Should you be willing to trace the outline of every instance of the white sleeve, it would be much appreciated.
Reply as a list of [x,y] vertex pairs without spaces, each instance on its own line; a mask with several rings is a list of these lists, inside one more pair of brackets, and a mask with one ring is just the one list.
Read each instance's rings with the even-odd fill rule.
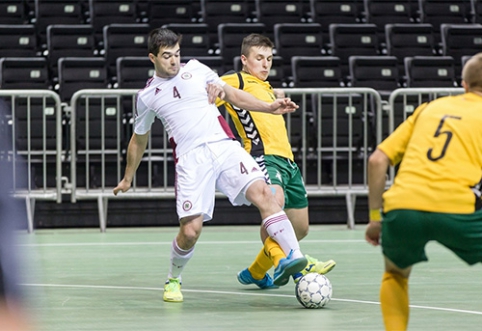
[[137,99],[135,119],[134,120],[134,133],[141,135],[145,134],[150,130],[153,123],[155,119],[155,113],[149,109],[147,105],[142,101],[142,98],[138,97]]
[[201,64],[205,67],[206,71],[206,82],[209,83],[214,83],[223,86],[227,83],[221,79],[217,73],[207,66],[203,64]]

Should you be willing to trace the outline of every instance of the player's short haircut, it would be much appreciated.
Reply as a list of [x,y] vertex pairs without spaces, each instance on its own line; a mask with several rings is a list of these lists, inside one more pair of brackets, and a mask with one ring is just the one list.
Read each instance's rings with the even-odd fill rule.
[[170,30],[165,28],[158,28],[151,31],[149,35],[148,42],[148,52],[154,54],[156,57],[160,48],[165,47],[174,47],[177,43],[181,44],[182,36],[183,35],[177,34]]
[[267,37],[259,34],[250,34],[243,39],[241,50],[241,54],[247,57],[251,48],[254,47],[268,48],[273,49],[274,45],[272,41]]
[[462,72],[462,79],[467,85],[470,90],[476,90],[482,93],[482,53],[477,53],[468,60],[465,65]]

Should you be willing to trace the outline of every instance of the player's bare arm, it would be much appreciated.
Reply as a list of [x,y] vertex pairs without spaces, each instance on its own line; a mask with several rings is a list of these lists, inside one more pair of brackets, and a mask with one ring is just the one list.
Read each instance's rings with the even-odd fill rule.
[[132,184],[133,179],[136,171],[139,165],[145,150],[148,142],[149,132],[143,135],[133,134],[129,143],[127,153],[127,163],[124,176],[117,186],[113,191],[114,195],[117,195],[118,192],[125,192],[129,190]]
[[215,102],[218,97],[223,100],[224,100],[225,94],[223,87],[218,84],[208,84],[206,88],[208,96],[209,103],[211,104],[215,103]]
[[[387,170],[390,164],[390,160],[384,152],[378,149],[376,149],[374,153],[370,156],[368,163],[368,174],[369,196],[369,210],[379,210],[382,208],[383,202],[382,196],[385,189],[385,182]],[[365,237],[368,242],[373,245],[378,245],[380,241],[381,224],[380,220],[373,220],[371,218],[366,230]]]
[[[298,109],[298,105],[292,101],[288,98],[277,99],[272,103],[267,103],[258,99],[249,93],[235,88],[227,84],[221,87],[220,85],[214,84],[207,84],[210,85],[215,85],[222,88],[225,94],[223,99],[231,103],[240,108],[247,109],[251,111],[255,111],[264,112],[275,114],[283,114],[293,112]],[[216,96],[221,98],[222,92],[218,91],[219,92]],[[210,87],[214,90],[216,87]]]

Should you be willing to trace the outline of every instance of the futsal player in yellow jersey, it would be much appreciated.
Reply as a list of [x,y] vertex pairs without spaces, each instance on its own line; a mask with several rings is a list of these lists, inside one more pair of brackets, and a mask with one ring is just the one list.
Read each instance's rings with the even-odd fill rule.
[[[278,202],[284,209],[294,227],[298,240],[306,236],[309,228],[307,195],[300,171],[294,160],[286,128],[284,117],[252,112],[238,108],[218,98],[217,106],[224,104],[229,113],[242,140],[244,147],[256,160],[265,174],[266,180],[271,187]],[[243,64],[243,70],[239,72],[228,73],[221,77],[226,83],[236,88],[241,89],[264,101],[271,102],[278,97],[284,97],[283,91],[273,89],[267,79],[271,68],[273,55],[272,51],[274,46],[270,39],[258,34],[251,34],[243,39],[241,50],[241,60]],[[267,271],[284,256],[282,251],[277,243],[269,238],[266,233],[261,232],[261,236],[264,246],[251,266],[238,273],[238,279],[243,285],[254,284],[261,288],[274,288],[272,280]],[[322,262],[308,256],[308,264],[306,268],[294,276],[295,281],[308,272],[316,272],[324,274],[330,271],[336,264],[333,260]]]
[[[366,229],[366,240],[373,245],[381,244],[385,262],[385,272],[382,279],[380,294],[381,309],[386,330],[407,330],[409,315],[408,280],[413,265],[426,260],[425,247],[428,241],[434,240],[448,248],[469,265],[482,262],[482,217],[480,188],[482,173],[482,53],[478,53],[467,62],[462,71],[462,84],[466,93],[461,95],[444,97],[422,105],[386,139],[381,143],[369,158],[368,173],[370,221]],[[385,179],[388,166],[401,163],[393,185],[384,193]],[[383,207],[383,221],[380,211]]]

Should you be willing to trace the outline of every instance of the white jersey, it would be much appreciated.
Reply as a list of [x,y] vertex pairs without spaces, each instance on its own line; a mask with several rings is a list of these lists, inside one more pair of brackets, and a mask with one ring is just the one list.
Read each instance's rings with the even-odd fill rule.
[[216,83],[224,87],[225,83],[210,68],[196,60],[190,60],[188,63],[181,65],[180,71],[175,77],[167,79],[155,76],[148,81],[146,87],[137,93],[137,105],[134,129],[135,134],[146,134],[150,129],[155,117],[161,120],[167,132],[176,157],[182,155],[200,145],[205,143],[218,141],[230,138],[234,140],[234,136],[215,104],[209,104],[206,88],[208,83]]

